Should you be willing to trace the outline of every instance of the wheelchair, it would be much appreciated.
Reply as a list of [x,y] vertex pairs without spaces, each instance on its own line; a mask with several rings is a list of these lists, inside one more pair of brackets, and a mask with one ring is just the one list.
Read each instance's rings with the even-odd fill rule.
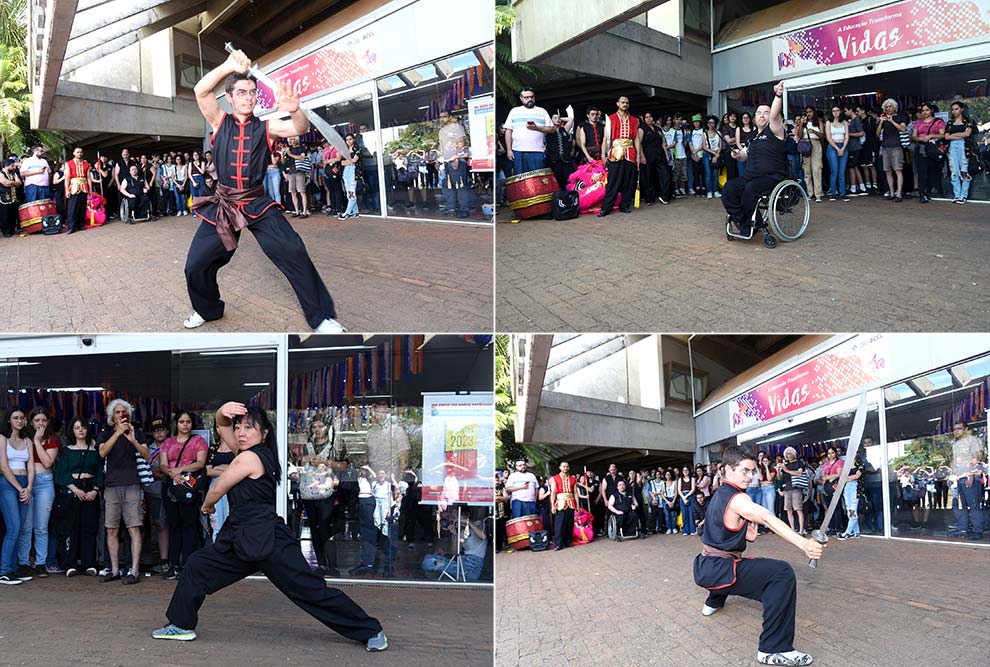
[[726,214],[726,237],[730,242],[736,239],[751,240],[758,229],[762,233],[764,246],[771,249],[776,247],[778,238],[785,242],[797,240],[806,231],[810,217],[810,201],[805,191],[798,182],[788,179],[777,184],[772,191],[761,196],[754,211],[748,235],[742,234],[736,229],[729,216]]
[[609,539],[620,542],[624,539],[636,539],[644,537],[639,531],[638,524],[638,520],[633,534],[629,535],[624,534],[619,528],[616,514],[609,512],[607,522],[606,533]]
[[130,200],[128,197],[121,195],[119,210],[120,220],[126,224],[132,224],[136,222],[144,222],[149,220],[151,216],[151,210],[149,204],[149,211],[145,218],[132,217],[131,213]]

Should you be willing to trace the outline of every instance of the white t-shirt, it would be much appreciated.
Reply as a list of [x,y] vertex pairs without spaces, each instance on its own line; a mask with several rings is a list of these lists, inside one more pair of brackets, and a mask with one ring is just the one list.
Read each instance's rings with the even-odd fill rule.
[[705,134],[703,129],[693,129],[691,135],[691,142],[694,148],[696,153],[700,153],[702,147],[704,143]]
[[41,173],[24,177],[23,181],[25,185],[41,186],[45,187],[49,186],[51,175],[51,170],[47,161],[42,158],[38,158],[31,156],[21,161],[21,172],[36,170],[40,168],[45,170]]
[[537,491],[539,484],[535,475],[530,472],[521,473],[518,471],[511,473],[506,483],[506,486],[516,486],[530,481],[530,486],[526,488],[511,492],[510,500],[518,500],[524,502],[535,502]]
[[672,127],[669,129],[663,131],[663,135],[667,144],[667,147],[673,149],[674,159],[683,159],[687,157],[685,151],[682,139],[683,136],[681,131],[676,128]]
[[523,106],[518,106],[511,109],[502,128],[512,130],[512,150],[523,152],[543,152],[545,143],[543,132],[528,129],[526,125],[529,120],[540,126],[549,126],[553,122],[546,109],[536,106],[530,109]]

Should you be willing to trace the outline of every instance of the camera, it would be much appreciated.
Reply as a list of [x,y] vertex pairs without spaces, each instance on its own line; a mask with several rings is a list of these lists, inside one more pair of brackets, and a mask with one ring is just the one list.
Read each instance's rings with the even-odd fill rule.
[[872,64],[867,64],[866,67],[867,71],[871,71],[874,69],[874,65]]
[[94,338],[90,337],[82,337],[80,340],[81,344],[86,347],[92,347],[95,343]]

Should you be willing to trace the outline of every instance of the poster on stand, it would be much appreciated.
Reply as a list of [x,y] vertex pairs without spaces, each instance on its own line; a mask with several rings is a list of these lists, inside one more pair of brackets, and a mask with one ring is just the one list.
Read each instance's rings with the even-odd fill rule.
[[465,503],[471,505],[491,505],[494,501],[493,481],[494,471],[494,395],[491,391],[466,394],[444,393],[424,393],[423,441],[422,503],[444,506],[455,503]]
[[494,170],[495,162],[495,103],[493,94],[467,100],[468,102],[471,149],[472,160],[471,167],[473,171],[486,170]]

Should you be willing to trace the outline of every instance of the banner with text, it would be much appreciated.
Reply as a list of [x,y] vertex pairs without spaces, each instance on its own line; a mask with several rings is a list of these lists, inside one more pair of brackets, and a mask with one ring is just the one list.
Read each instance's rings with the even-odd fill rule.
[[466,503],[474,505],[488,505],[494,502],[493,480],[494,474],[494,394],[489,391],[465,395],[430,393],[424,394],[423,433],[422,503],[447,505],[454,503]]
[[[371,29],[341,39],[303,58],[270,73],[270,77],[277,83],[288,82],[293,93],[301,99],[350,83],[379,71],[379,42],[377,33]],[[276,108],[275,92],[259,81],[257,104],[261,112]]]
[[888,6],[773,38],[774,71],[776,75],[787,75],[824,66],[834,65],[911,51],[983,37],[990,36],[990,0],[906,0]]
[[473,171],[486,170],[494,170],[495,164],[495,105],[494,96],[489,95],[468,100],[472,162],[471,167]]
[[885,379],[889,372],[887,342],[882,334],[859,336],[820,355],[736,398],[731,401],[730,427],[733,432],[754,426]]

